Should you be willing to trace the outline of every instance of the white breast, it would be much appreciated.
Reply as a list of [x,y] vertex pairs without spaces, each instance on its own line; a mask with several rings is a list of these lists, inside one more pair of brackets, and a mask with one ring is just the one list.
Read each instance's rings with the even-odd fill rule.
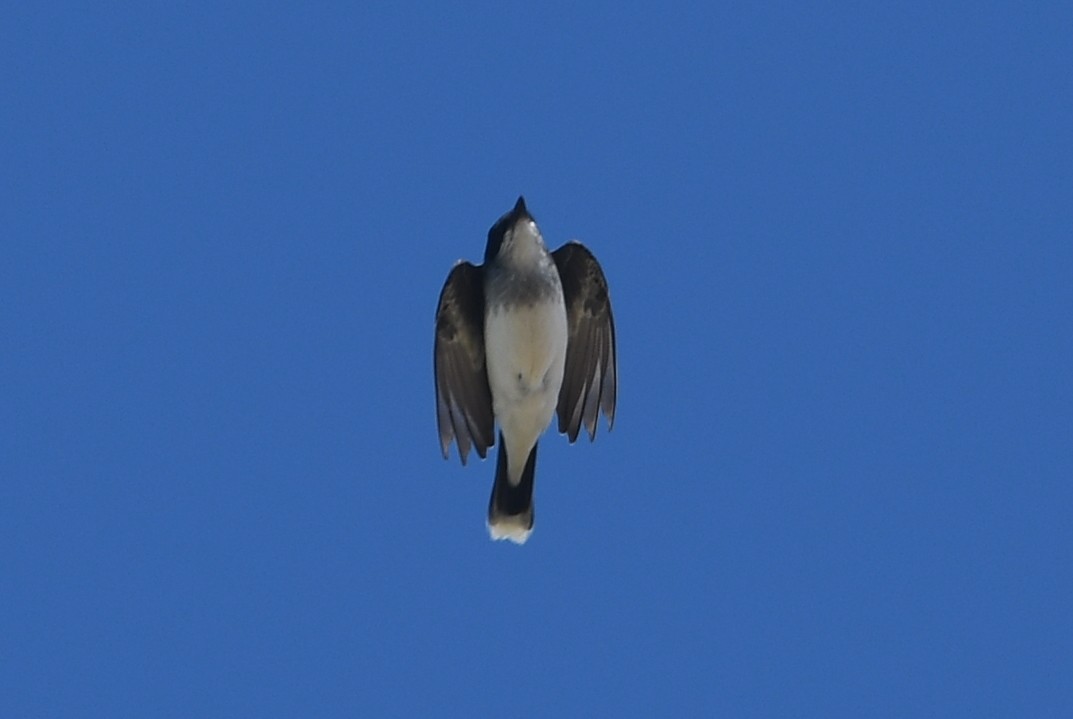
[[518,477],[533,445],[548,426],[554,414],[563,377],[567,339],[567,326],[565,309],[560,297],[557,302],[547,301],[531,305],[518,305],[488,311],[485,324],[486,358],[494,412],[507,445],[511,477]]
[[567,329],[565,309],[561,301],[555,302],[546,301],[528,306],[512,305],[509,309],[497,308],[487,314],[485,328],[486,350],[489,378],[494,401],[498,392],[502,400],[519,400],[530,394],[550,389],[557,395],[561,384],[566,348]]

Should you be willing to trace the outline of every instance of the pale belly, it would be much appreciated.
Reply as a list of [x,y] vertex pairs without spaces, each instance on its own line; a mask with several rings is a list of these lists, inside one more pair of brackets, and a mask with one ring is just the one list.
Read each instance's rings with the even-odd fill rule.
[[508,444],[508,456],[513,470],[518,462],[523,466],[532,445],[549,424],[554,414],[563,377],[566,349],[567,325],[564,305],[560,303],[543,303],[531,306],[515,305],[507,311],[489,311],[485,319],[486,361],[494,411]]

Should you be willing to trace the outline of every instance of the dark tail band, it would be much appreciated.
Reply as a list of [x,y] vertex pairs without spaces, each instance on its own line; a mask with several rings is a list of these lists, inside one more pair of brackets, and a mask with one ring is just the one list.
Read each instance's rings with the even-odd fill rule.
[[500,433],[495,480],[491,496],[488,513],[488,526],[493,539],[509,539],[519,544],[525,542],[532,530],[534,522],[533,495],[537,448],[536,444],[531,451],[518,484],[514,485],[509,481],[507,449]]

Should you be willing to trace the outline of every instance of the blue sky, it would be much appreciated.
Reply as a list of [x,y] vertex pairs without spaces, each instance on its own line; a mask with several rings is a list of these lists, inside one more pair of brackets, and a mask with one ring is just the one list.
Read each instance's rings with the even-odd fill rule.
[[[1073,318],[1073,14],[1067,4],[980,3],[622,6],[618,4],[371,4],[8,7],[0,24],[0,382],[0,713],[4,716],[606,716],[1060,716],[1073,714]],[[615,431],[572,446],[554,432],[541,443],[535,534],[524,547],[489,542],[483,523],[494,466],[439,458],[432,377],[433,310],[443,281],[457,258],[481,259],[487,227],[523,193],[551,246],[579,237],[597,254],[609,279],[617,323],[621,386]]]

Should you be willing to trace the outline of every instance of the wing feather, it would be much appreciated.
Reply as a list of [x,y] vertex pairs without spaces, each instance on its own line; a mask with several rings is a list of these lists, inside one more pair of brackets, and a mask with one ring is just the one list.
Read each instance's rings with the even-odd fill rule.
[[613,426],[617,396],[617,375],[614,325],[606,279],[593,254],[580,243],[570,242],[552,253],[562,282],[567,314],[568,342],[563,381],[558,402],[559,432],[567,434],[570,443],[575,442],[583,425],[592,441],[595,437],[598,419],[601,410],[607,420],[609,429]]
[[482,268],[467,262],[458,262],[451,271],[441,293],[436,316],[436,333],[434,355],[434,369],[437,404],[437,421],[442,454],[447,459],[451,442],[456,441],[461,461],[465,464],[472,447],[481,458],[486,457],[488,448],[494,444],[494,419],[487,375],[483,334],[484,310]]

